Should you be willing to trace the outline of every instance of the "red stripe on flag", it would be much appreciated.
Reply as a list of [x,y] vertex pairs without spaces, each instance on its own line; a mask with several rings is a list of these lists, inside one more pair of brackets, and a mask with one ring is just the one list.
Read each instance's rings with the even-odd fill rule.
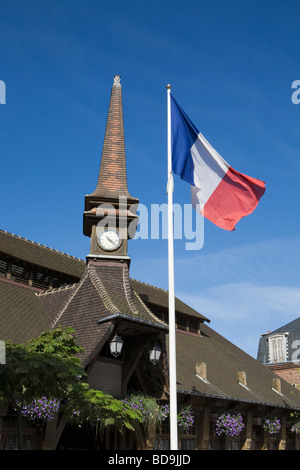
[[254,178],[244,175],[229,167],[228,171],[208,200],[201,211],[204,216],[216,225],[226,230],[234,230],[236,224],[240,219],[253,212],[265,191],[265,183]]

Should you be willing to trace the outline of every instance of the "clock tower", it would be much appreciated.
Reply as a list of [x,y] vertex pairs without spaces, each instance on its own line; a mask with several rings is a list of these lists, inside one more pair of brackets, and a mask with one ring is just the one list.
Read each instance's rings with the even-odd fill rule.
[[123,120],[122,91],[120,76],[115,75],[110,100],[100,168],[97,185],[94,192],[85,196],[85,208],[83,218],[83,233],[91,238],[90,253],[86,260],[117,260],[130,262],[127,252],[127,244],[129,239],[134,237],[138,220],[136,213],[139,200],[129,194],[127,186],[126,158]]

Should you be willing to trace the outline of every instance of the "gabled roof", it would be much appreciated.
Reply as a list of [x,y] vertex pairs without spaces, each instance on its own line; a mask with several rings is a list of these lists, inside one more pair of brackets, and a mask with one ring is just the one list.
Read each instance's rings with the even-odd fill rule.
[[51,329],[58,325],[65,326],[72,326],[76,331],[78,342],[86,351],[82,359],[87,364],[103,343],[106,333],[110,334],[117,319],[126,319],[133,322],[151,325],[155,328],[168,328],[165,324],[153,314],[131,287],[128,275],[128,267],[126,263],[106,262],[94,262],[90,261],[80,281],[73,286],[64,289],[52,290],[38,294],[38,299],[42,307],[46,311],[51,322]]

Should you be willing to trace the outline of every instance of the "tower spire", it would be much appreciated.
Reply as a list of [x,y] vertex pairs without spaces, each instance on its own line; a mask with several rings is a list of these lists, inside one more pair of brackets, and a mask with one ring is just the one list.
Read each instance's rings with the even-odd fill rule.
[[111,92],[109,108],[106,126],[105,136],[103,146],[100,168],[97,185],[95,191],[85,198],[94,197],[101,197],[106,199],[117,198],[124,196],[136,203],[138,199],[132,198],[128,191],[127,181],[125,143],[124,132],[122,95],[121,78],[119,75],[115,75]]
[[[121,79],[119,75],[115,75],[111,93],[104,140],[100,167],[97,184],[94,192],[85,196],[85,205],[83,231],[85,235],[95,238],[92,234],[96,226],[104,217],[102,210],[106,204],[113,210],[121,234],[123,228],[122,238],[133,238],[128,235],[128,226],[133,220],[137,221],[136,211],[139,200],[131,196],[128,190],[127,183],[126,158],[125,147],[123,112]],[[97,246],[92,239],[93,251],[95,251]],[[124,253],[127,249],[127,244],[123,243]],[[126,237],[125,236],[125,226],[126,228]]]

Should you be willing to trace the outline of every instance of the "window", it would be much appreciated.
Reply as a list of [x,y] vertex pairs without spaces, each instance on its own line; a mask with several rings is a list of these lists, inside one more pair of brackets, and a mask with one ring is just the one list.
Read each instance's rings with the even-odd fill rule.
[[267,449],[270,450],[278,450],[278,443],[274,440],[272,441],[268,441],[267,444]]
[[0,276],[4,277],[6,276],[7,268],[7,261],[3,259],[0,259]]
[[238,440],[229,440],[227,443],[227,450],[240,450],[240,441]]
[[11,266],[11,279],[21,283],[29,284],[28,283],[30,275],[30,268],[24,263],[20,261],[16,260],[14,260]]
[[50,286],[50,276],[49,272],[40,270],[34,270],[33,272],[33,276],[32,285],[35,287],[46,289],[48,289]]
[[156,438],[154,442],[154,450],[169,450],[169,439]]
[[195,425],[193,425],[187,430],[185,430],[181,428],[178,429],[180,437],[180,449],[183,450],[194,450],[195,448],[196,429]]
[[[2,426],[2,431],[0,437],[0,450],[14,450],[18,449],[17,422],[17,416],[10,413],[3,417]],[[24,450],[32,450],[36,449],[37,441],[37,428],[35,424],[27,419],[23,418],[23,440]]]
[[252,432],[251,446],[251,450],[260,450],[262,445],[263,437],[263,433],[261,424],[254,424],[256,423],[254,422],[259,420],[254,417],[253,421]]
[[195,448],[195,440],[193,439],[181,439],[180,442],[180,450],[194,450]]
[[269,362],[274,363],[278,363],[285,362],[286,360],[286,335],[282,334],[284,335],[276,335],[269,337]]
[[220,440],[216,438],[212,438],[210,437],[208,444],[208,450],[219,450],[220,448]]

